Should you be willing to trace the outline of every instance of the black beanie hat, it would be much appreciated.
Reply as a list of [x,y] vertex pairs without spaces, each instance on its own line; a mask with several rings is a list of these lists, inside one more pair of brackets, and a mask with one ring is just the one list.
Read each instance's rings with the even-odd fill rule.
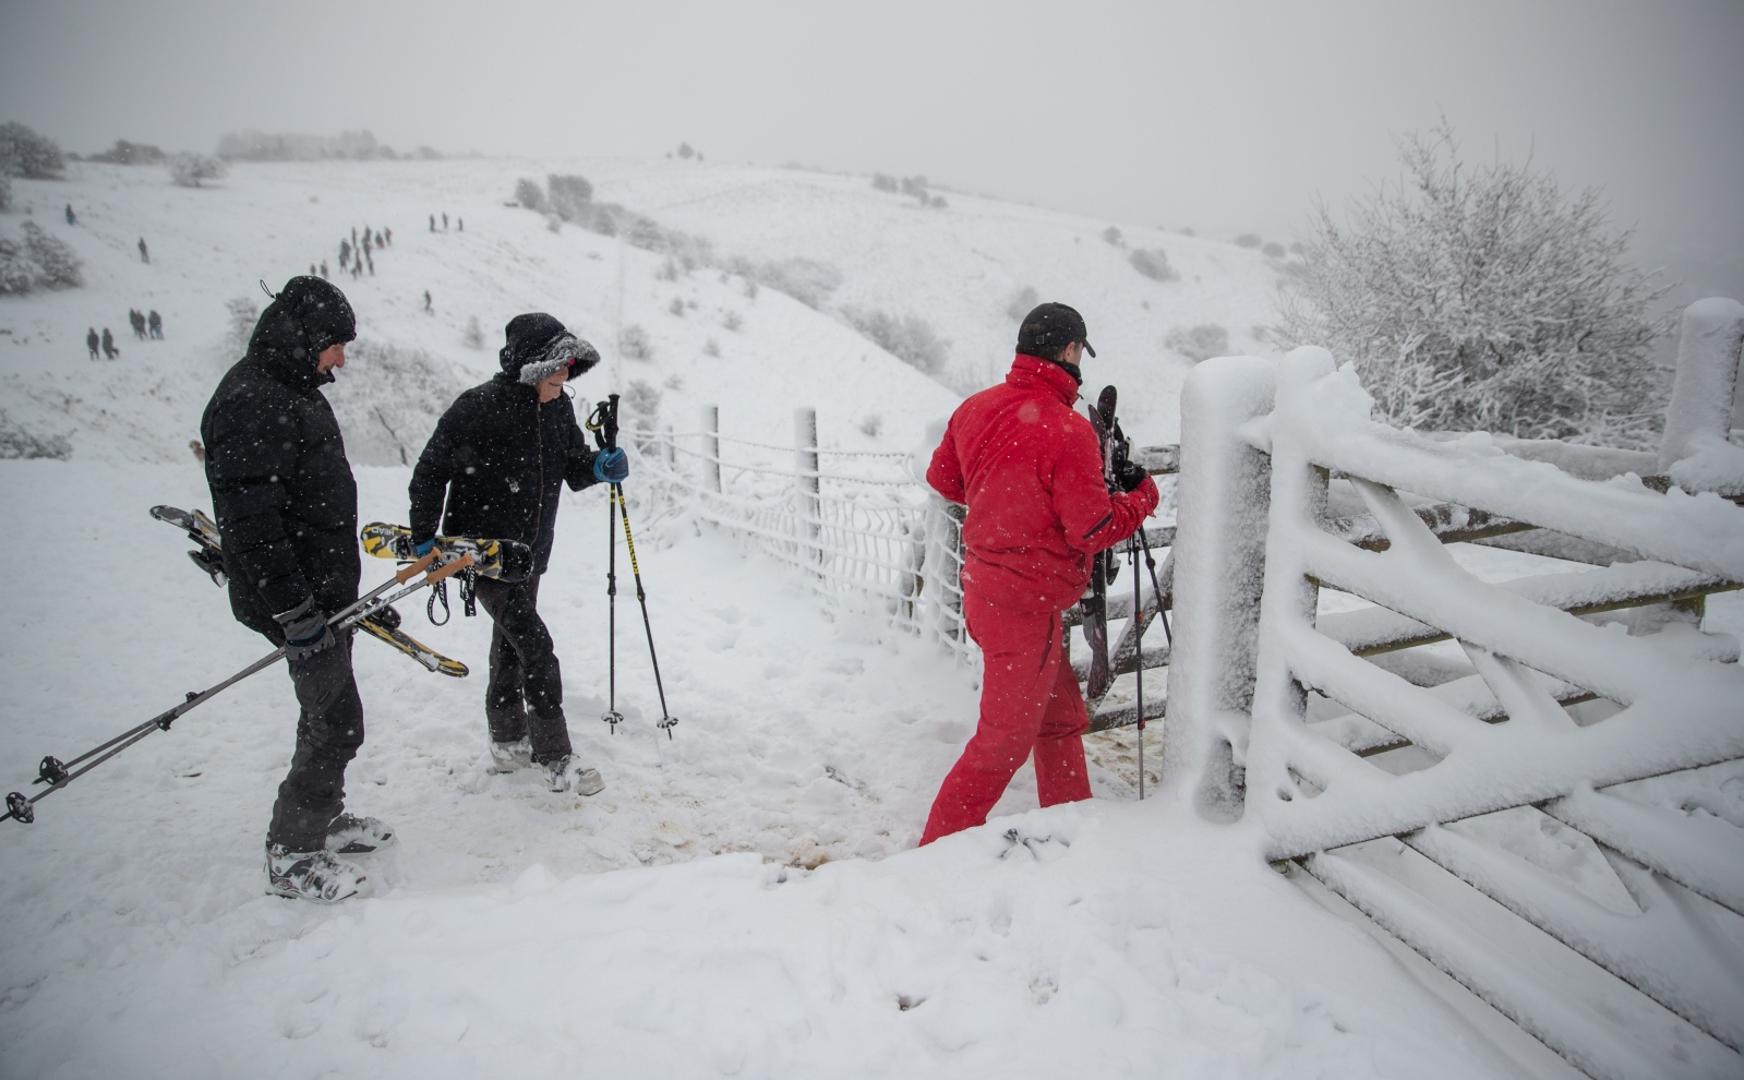
[[1021,323],[1017,346],[1017,352],[1050,360],[1056,358],[1062,349],[1073,342],[1081,342],[1092,358],[1097,354],[1087,339],[1087,329],[1084,319],[1075,309],[1065,304],[1050,302],[1037,306],[1026,315]]
[[560,321],[544,312],[518,314],[505,326],[505,344],[498,354],[503,371],[525,385],[537,384],[561,368],[568,367],[571,379],[585,372],[599,363],[599,354],[592,345],[569,332]]

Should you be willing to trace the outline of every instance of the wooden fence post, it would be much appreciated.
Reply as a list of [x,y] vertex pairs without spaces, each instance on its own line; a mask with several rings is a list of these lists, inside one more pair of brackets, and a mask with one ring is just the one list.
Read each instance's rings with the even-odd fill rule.
[[795,410],[796,453],[795,457],[800,503],[805,519],[803,533],[818,562],[824,562],[820,544],[821,530],[821,483],[818,447],[818,422],[815,408],[802,407]]
[[704,463],[704,481],[707,489],[719,494],[723,493],[721,462],[721,447],[719,435],[719,406],[707,404],[704,408],[704,448],[707,456]]
[[1735,420],[1734,409],[1740,381],[1741,347],[1744,343],[1744,304],[1725,298],[1710,298],[1691,304],[1683,313],[1672,397],[1668,405],[1658,467],[1662,473],[1698,449],[1701,443],[1712,438],[1724,443]]

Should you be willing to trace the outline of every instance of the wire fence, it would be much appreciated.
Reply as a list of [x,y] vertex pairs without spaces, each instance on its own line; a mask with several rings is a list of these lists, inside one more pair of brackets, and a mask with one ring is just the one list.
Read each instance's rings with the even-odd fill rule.
[[792,569],[797,582],[838,610],[873,613],[890,625],[936,644],[963,660],[974,654],[962,617],[960,510],[939,499],[914,475],[909,453],[832,450],[815,446],[816,415],[800,409],[799,442],[815,445],[785,446],[723,436],[715,430],[684,432],[637,430],[630,435],[640,454],[637,470],[693,517],[739,537],[747,546]]

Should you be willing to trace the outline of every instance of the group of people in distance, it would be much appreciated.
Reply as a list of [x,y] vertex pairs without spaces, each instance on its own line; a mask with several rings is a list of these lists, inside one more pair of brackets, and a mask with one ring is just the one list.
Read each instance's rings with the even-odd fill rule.
[[[292,277],[261,314],[244,356],[224,376],[201,418],[205,470],[221,535],[232,608],[237,620],[284,648],[300,713],[291,765],[278,791],[266,837],[267,892],[329,903],[356,895],[367,876],[354,859],[394,840],[390,825],[346,810],[343,773],[364,739],[364,710],[352,670],[350,632],[335,633],[329,615],[356,602],[360,575],[356,487],[333,413],[321,391],[345,364],[345,345],[356,337],[356,316],[341,290],[316,276]],[[1157,486],[1140,467],[1127,466],[1112,492],[1104,480],[1101,449],[1088,420],[1075,410],[1083,356],[1095,357],[1080,313],[1062,304],[1042,304],[1024,318],[1006,381],[970,397],[956,410],[926,476],[942,497],[965,504],[964,615],[986,661],[978,729],[939,788],[920,843],[983,823],[1019,766],[1034,752],[1042,805],[1087,799],[1091,792],[1081,737],[1087,726],[1086,705],[1062,650],[1061,615],[1085,590],[1093,554],[1131,535],[1158,504]],[[630,469],[623,449],[590,450],[564,386],[599,363],[599,352],[547,313],[525,313],[508,320],[496,376],[462,394],[440,419],[414,470],[409,489],[409,522],[417,553],[428,553],[439,534],[511,539],[533,549],[533,573],[521,583],[479,578],[476,597],[494,621],[485,713],[492,769],[541,768],[552,792],[598,793],[604,781],[574,750],[564,715],[561,671],[549,629],[538,612],[539,583],[551,557],[561,488],[623,483]]]

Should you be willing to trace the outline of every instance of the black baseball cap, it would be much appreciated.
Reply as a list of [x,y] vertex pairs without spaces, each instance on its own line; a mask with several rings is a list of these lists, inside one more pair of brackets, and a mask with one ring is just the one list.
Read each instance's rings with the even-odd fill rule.
[[1026,315],[1021,323],[1017,346],[1019,353],[1051,359],[1062,349],[1073,342],[1081,342],[1090,356],[1095,357],[1097,353],[1087,340],[1087,328],[1083,318],[1077,310],[1063,303],[1049,302],[1037,306]]

